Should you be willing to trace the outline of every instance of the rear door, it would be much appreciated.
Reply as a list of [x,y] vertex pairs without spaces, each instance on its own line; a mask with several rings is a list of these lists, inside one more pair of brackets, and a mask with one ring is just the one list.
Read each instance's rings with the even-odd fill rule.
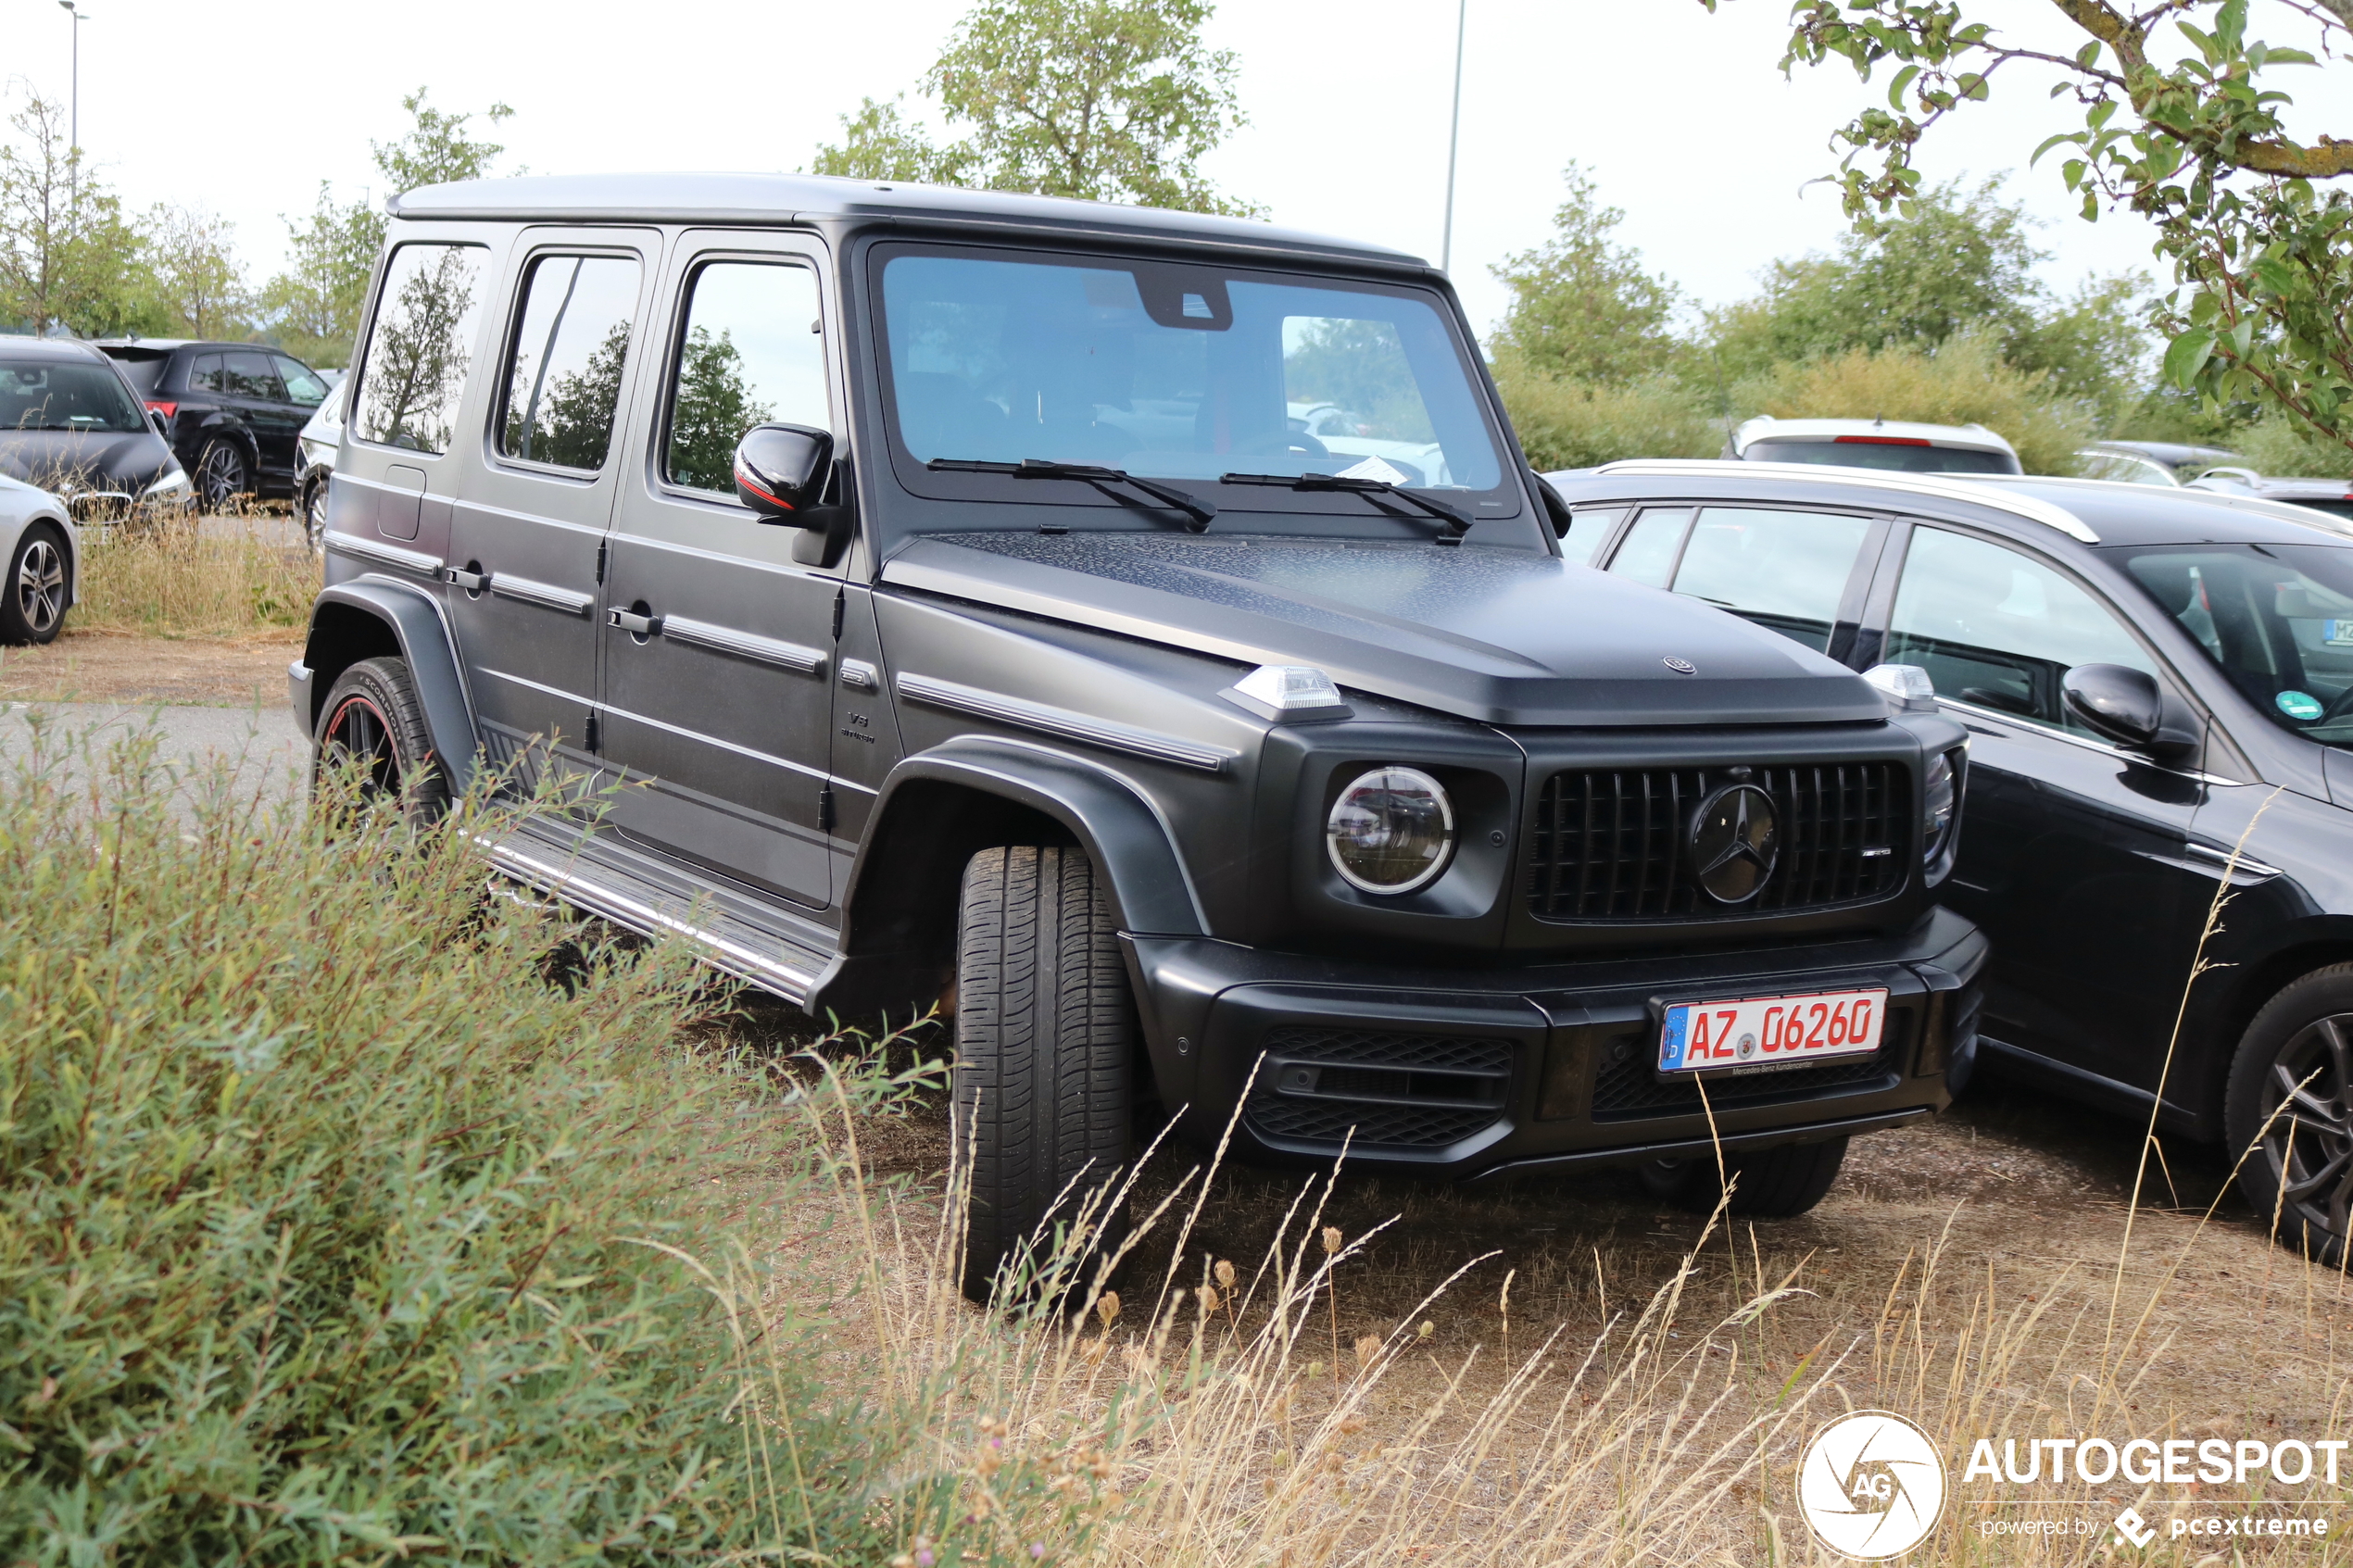
[[808,907],[824,908],[831,900],[829,759],[832,690],[843,571],[794,559],[801,531],[761,523],[733,496],[732,454],[751,425],[774,420],[832,429],[840,440],[837,373],[827,363],[822,250],[813,235],[688,233],[675,248],[662,291],[667,312],[644,451],[621,495],[605,597],[605,677],[606,759],[644,788],[619,792],[610,820],[638,842]]
[[488,394],[477,424],[462,436],[470,468],[449,523],[450,620],[467,666],[485,746],[496,761],[550,755],[590,765],[599,746],[596,713],[599,640],[595,623],[604,546],[623,467],[612,437],[643,348],[641,324],[661,257],[660,234],[650,230],[539,228],[522,232],[495,298],[500,324]]
[[234,408],[254,436],[260,471],[258,477],[274,484],[290,482],[294,469],[296,439],[308,413],[296,411],[269,352],[258,349],[228,351],[224,354],[221,384],[224,403]]

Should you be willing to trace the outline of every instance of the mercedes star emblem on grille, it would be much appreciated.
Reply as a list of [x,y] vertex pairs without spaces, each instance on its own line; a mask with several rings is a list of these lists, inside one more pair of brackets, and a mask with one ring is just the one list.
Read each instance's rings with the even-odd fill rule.
[[1679,673],[1687,674],[1696,674],[1696,668],[1694,664],[1681,658],[1669,656],[1661,660],[1669,669]]
[[1689,836],[1692,872],[1700,888],[1720,904],[1738,904],[1755,897],[1772,872],[1778,855],[1778,817],[1771,796],[1754,784],[1735,784],[1718,790],[1705,800],[1694,814]]

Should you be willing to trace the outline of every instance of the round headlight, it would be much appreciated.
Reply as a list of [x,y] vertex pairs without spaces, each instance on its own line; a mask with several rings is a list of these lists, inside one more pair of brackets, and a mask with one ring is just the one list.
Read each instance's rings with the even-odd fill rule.
[[1354,887],[1375,894],[1403,894],[1428,884],[1443,870],[1454,841],[1453,822],[1449,797],[1436,780],[1416,769],[1390,766],[1365,772],[1343,789],[1327,816],[1327,837],[1331,860],[1341,876]]
[[1932,864],[1945,846],[1956,813],[1957,802],[1956,772],[1950,754],[1939,754],[1930,763],[1923,796],[1923,859]]

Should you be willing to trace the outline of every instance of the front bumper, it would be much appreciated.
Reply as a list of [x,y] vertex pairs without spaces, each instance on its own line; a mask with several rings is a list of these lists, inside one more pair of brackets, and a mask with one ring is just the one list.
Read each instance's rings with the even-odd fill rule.
[[[1403,970],[1187,939],[1126,938],[1160,1097],[1187,1137],[1213,1141],[1231,1124],[1235,1149],[1261,1160],[1329,1160],[1346,1144],[1350,1165],[1477,1176],[1517,1167],[1625,1163],[1722,1146],[1760,1148],[1867,1132],[1931,1114],[1948,1105],[1947,1070],[1960,1077],[1972,1059],[1985,939],[1960,916],[1936,909],[1904,935],[1785,947],[1478,970]],[[1708,1075],[1705,1094],[1688,1080],[1663,1081],[1654,1070],[1663,1003],[1870,986],[1889,990],[1884,1042],[1876,1055],[1771,1072]]]

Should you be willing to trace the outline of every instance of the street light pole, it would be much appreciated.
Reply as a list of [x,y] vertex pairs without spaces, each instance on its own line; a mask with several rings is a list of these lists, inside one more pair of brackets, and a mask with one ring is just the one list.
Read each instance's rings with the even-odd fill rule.
[[[1453,214],[1460,119],[1465,30],[1466,21],[1467,0],[1458,0],[1457,33],[1444,215],[1441,245],[1441,272],[1451,270],[1451,241]],[[72,0],[60,0],[61,4],[70,4]]]
[[80,12],[75,0],[57,0],[61,7],[68,10],[72,19],[72,51],[69,134],[70,147],[77,163],[80,146],[78,122],[79,77],[78,63],[79,26],[89,18]]

